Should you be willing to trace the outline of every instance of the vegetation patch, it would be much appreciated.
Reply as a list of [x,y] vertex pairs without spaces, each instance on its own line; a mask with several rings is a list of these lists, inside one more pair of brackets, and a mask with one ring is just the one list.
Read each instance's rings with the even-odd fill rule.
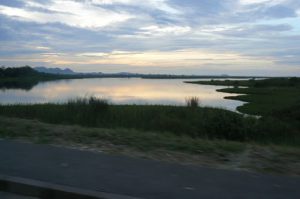
[[[247,103],[237,108],[238,112],[254,115],[262,116],[260,119],[261,123],[259,124],[261,129],[266,129],[261,131],[264,135],[268,130],[272,129],[273,134],[268,135],[276,138],[276,134],[295,134],[299,135],[300,127],[300,78],[292,77],[294,78],[273,78],[261,80],[257,80],[251,79],[252,80],[233,81],[229,80],[221,81],[206,81],[188,82],[191,83],[211,85],[229,86],[230,87],[217,90],[220,92],[243,94],[241,95],[226,97],[228,99],[244,101]],[[294,139],[300,139],[295,137],[294,137]],[[281,138],[284,139],[285,135]]]
[[192,106],[183,107],[154,105],[156,106],[142,105],[113,105],[102,99],[92,98],[86,99],[78,99],[72,100],[65,104],[46,104],[24,105],[4,105],[0,106],[0,114],[5,116],[32,119],[37,119],[41,121],[56,124],[82,125],[81,126],[102,128],[117,129],[123,128],[128,129],[133,129],[137,131],[149,132],[153,131],[158,132],[162,135],[167,134],[171,134],[175,136],[185,136],[193,138],[203,138],[213,140],[217,139],[222,140],[248,142],[254,142],[268,144],[274,144],[300,146],[300,142],[298,130],[294,125],[281,121],[276,118],[263,118],[259,119],[252,117],[246,117],[240,114],[225,110],[214,108]]
[[254,115],[269,116],[278,116],[278,112],[287,112],[299,106],[300,102],[300,78],[292,77],[294,78],[272,78],[261,80],[249,79],[251,80],[229,80],[221,81],[217,80],[207,81],[202,81],[186,82],[189,83],[211,85],[228,86],[228,88],[219,89],[216,91],[229,93],[244,94],[242,95],[226,97],[228,99],[238,100],[248,102],[242,106],[237,108],[240,112]]

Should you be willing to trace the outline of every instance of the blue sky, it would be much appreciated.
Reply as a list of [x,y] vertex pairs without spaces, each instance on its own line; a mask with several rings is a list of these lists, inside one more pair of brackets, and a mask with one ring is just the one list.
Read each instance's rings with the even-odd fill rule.
[[11,66],[18,66],[25,65],[70,68],[77,71],[88,72],[94,71],[109,72],[119,72],[124,71],[145,73],[198,74],[269,75],[295,75],[300,76],[300,0],[146,0],[142,1],[136,0],[0,0],[0,65]]

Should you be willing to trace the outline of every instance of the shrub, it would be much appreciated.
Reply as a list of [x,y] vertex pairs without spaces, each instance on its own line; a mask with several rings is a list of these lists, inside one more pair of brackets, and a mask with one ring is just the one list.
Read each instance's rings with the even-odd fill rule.
[[186,98],[186,103],[187,107],[196,108],[199,106],[200,102],[199,103],[199,98],[197,97],[190,97]]

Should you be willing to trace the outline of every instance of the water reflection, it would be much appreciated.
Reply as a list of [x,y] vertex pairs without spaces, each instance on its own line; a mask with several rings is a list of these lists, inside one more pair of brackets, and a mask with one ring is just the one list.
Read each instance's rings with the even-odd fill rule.
[[1,90],[12,89],[20,89],[28,91],[30,90],[40,82],[38,80],[34,81],[17,81],[13,80],[11,81],[0,81],[0,88]]
[[39,84],[28,91],[17,89],[8,89],[0,91],[0,103],[6,104],[21,103],[37,103],[56,102],[60,103],[72,98],[90,96],[102,97],[116,104],[152,104],[175,105],[184,105],[186,97],[196,96],[200,99],[202,106],[208,106],[221,107],[233,110],[238,106],[242,105],[244,102],[222,99],[226,96],[232,96],[233,94],[220,93],[215,91],[218,88],[223,88],[215,86],[188,84],[182,82],[186,80],[172,79],[146,79],[132,78],[128,79],[124,78],[100,78],[98,79],[89,79],[63,80],[39,83]]

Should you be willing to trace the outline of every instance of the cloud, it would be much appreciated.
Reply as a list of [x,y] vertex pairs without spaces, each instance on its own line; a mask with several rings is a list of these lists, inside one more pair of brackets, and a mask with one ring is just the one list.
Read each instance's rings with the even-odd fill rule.
[[0,64],[9,64],[16,65],[21,64],[75,67],[83,71],[87,68],[92,71],[113,70],[131,71],[131,70],[151,72],[153,70],[170,71],[170,73],[183,72],[188,68],[195,73],[212,70],[245,71],[263,69],[275,74],[281,66],[295,73],[299,72],[300,64],[297,70],[297,65],[300,61],[298,41],[300,37],[300,0],[189,0],[152,0],[142,2],[138,0],[13,0],[1,0],[0,5]]
[[286,0],[240,0],[240,2],[242,5],[246,5],[261,4],[275,5],[280,4],[286,2]]
[[[44,24],[49,23],[60,23],[75,27],[84,28],[95,29],[103,27],[112,25],[116,23],[124,22],[135,17],[128,13],[118,12],[105,9],[88,4],[81,3],[77,1],[66,0],[64,1],[60,0],[56,0],[47,4],[41,4],[37,2],[33,1],[27,1],[24,8],[18,8],[6,6],[0,6],[0,14],[10,17],[17,20],[40,23]],[[35,8],[44,9],[42,10],[38,10]]]
[[149,25],[151,26],[142,27],[136,32],[131,35],[123,35],[122,37],[128,38],[129,37],[133,37],[133,38],[137,37],[139,38],[156,37],[160,37],[174,35],[182,35],[191,31],[191,27],[187,26],[166,26]]
[[102,6],[103,5],[122,5],[138,7],[143,8],[158,10],[171,14],[181,14],[181,11],[169,5],[167,0],[157,0],[145,1],[141,2],[140,0],[90,0],[89,2],[93,4]]
[[42,46],[36,46],[36,49],[41,50],[47,50],[45,51],[50,50],[52,49],[50,47]]
[[275,25],[265,24],[260,24],[258,25],[251,25],[253,26],[246,25],[218,26],[206,26],[199,30],[199,31],[209,33],[226,36],[235,37],[242,37],[244,38],[249,37],[264,38],[262,37],[268,38],[272,35],[276,35],[287,32],[292,30],[293,28],[291,25],[287,24],[279,24]]
[[274,6],[270,7],[263,12],[263,14],[269,17],[278,18],[294,17],[298,16],[297,15],[294,9],[292,8],[290,8],[285,6],[279,5]]
[[141,67],[158,66],[163,67],[186,66],[199,66],[207,64],[227,64],[238,65],[238,63],[242,63],[246,64],[255,63],[267,64],[272,62],[272,60],[263,58],[258,59],[257,57],[251,57],[238,54],[231,52],[220,52],[208,51],[197,49],[181,49],[183,50],[161,51],[146,51],[142,52],[132,51],[123,51],[101,52],[89,52],[73,54],[73,53],[43,53],[28,55],[26,57],[22,57],[23,60],[40,61],[44,59],[53,64],[63,65],[67,64],[120,64]]

